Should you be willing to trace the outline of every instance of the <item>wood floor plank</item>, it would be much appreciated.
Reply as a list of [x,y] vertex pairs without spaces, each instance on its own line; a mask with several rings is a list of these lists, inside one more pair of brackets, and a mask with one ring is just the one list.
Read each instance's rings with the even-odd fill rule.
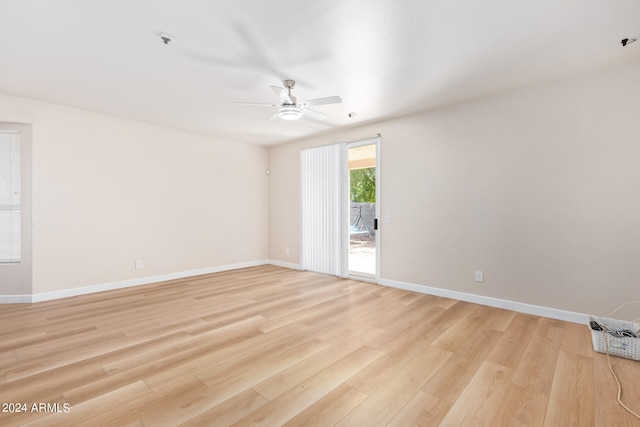
[[[593,355],[594,375],[594,398],[596,403],[595,408],[595,425],[600,427],[611,426],[629,427],[640,425],[640,421],[621,407],[616,398],[618,390],[616,381],[610,371],[606,355],[597,353]],[[619,378],[623,388],[622,401],[633,411],[640,414],[640,377],[640,370],[637,366],[639,362],[615,357],[610,357],[611,366]]]
[[302,322],[308,320],[307,318],[311,315],[318,315],[318,313],[330,313],[333,311],[337,310],[336,307],[340,306],[348,299],[348,295],[339,295],[320,302],[313,306],[313,310],[301,309],[291,313],[286,316],[280,316],[262,323],[260,330],[266,333],[295,322]]
[[93,383],[104,379],[106,375],[99,362],[95,362],[91,360],[70,364],[65,366],[12,381],[7,381],[0,389],[0,402],[21,402],[25,403],[57,401],[63,399],[63,394],[65,390],[85,384]]
[[451,352],[457,351],[459,347],[463,345],[469,337],[481,330],[485,329],[485,325],[492,312],[494,309],[489,307],[476,305],[471,308],[465,316],[459,318],[457,322],[444,330],[431,344],[435,346]]
[[279,396],[292,389],[347,356],[359,348],[367,345],[363,340],[355,339],[346,339],[337,343],[333,344],[318,352],[306,358],[302,359],[297,363],[282,371],[273,375],[252,387],[257,392],[269,400],[274,400]]
[[[0,402],[35,403],[69,405],[70,412],[0,413],[0,426],[114,425],[121,426],[231,425],[393,425],[553,426],[557,425],[636,426],[639,422],[616,402],[617,389],[605,355],[594,352],[586,326],[336,277],[266,265],[33,304],[0,304]],[[638,362],[611,356],[611,363],[622,383],[624,402],[640,411],[640,372]]]
[[455,402],[472,379],[483,362],[500,337],[498,331],[488,329],[486,330],[481,330],[469,336],[465,341],[446,363],[429,380],[423,387],[424,391],[434,396],[451,403]]
[[86,359],[87,357],[98,356],[115,348],[118,349],[124,348],[132,343],[120,333],[98,334],[94,334],[84,336],[80,339],[71,341],[63,340],[62,345],[56,345],[54,349],[50,344],[47,351],[40,347],[35,349],[30,348],[23,353],[17,351],[16,354],[18,359],[15,368],[5,371],[5,376],[7,381],[13,381],[81,361]]
[[207,427],[211,426],[222,427],[230,426],[267,403],[268,401],[252,389],[248,389],[244,391],[218,405],[190,419],[181,425],[184,427]]
[[217,349],[221,349],[262,335],[256,328],[264,318],[258,317],[251,317],[243,321],[230,324],[224,327],[219,327],[194,336],[187,332],[173,332],[162,337],[147,341],[142,341],[140,346],[132,346],[121,352],[117,356],[103,363],[103,368],[111,375],[122,372],[128,372],[139,367],[149,360],[151,351],[156,357],[156,361],[164,356],[171,358],[177,358],[184,353],[186,357],[194,357],[200,354],[208,354]]
[[208,369],[210,370],[221,364],[238,363],[242,360],[253,358],[260,352],[265,352],[297,341],[299,337],[303,337],[306,327],[294,323],[290,328],[276,330],[273,335],[256,334],[249,332],[238,340],[227,342],[222,346],[208,347],[206,343],[195,352],[188,348],[180,353],[181,359],[173,361],[162,369],[147,375],[144,379],[153,390],[170,385],[175,377],[196,375]]
[[282,425],[287,427],[300,426],[316,426],[321,427],[329,425],[333,425],[342,418],[365,399],[367,395],[343,383],[327,394],[319,400],[309,406],[300,413]]
[[431,329],[431,322],[445,311],[445,310],[437,306],[435,301],[428,299],[424,299],[416,300],[405,309],[387,310],[387,313],[378,310],[378,315],[371,321],[371,325],[383,329],[386,333],[379,337],[379,342],[374,343],[373,346],[388,352],[393,351],[396,339],[401,336],[411,335],[425,339],[425,333]]
[[282,425],[287,422],[318,401],[329,394],[357,372],[372,362],[383,353],[379,351],[366,346],[362,346],[351,353],[289,391],[261,407],[243,419],[233,425],[240,426],[271,425],[271,426]]
[[477,371],[472,380],[447,414],[440,425],[456,427],[461,426],[496,426],[496,422],[509,388],[510,380],[513,374],[511,369],[485,361]]
[[410,401],[431,376],[442,366],[451,355],[451,353],[434,347],[427,347],[406,364],[386,382],[383,386],[379,387],[372,393],[358,406],[335,425],[340,426],[367,425],[371,420],[375,420],[376,424],[385,425],[391,421]]
[[565,323],[563,326],[563,335],[561,349],[562,350],[569,353],[573,353],[588,357],[592,357],[594,353],[591,337],[591,331],[587,325],[581,325],[570,323]]
[[425,317],[421,323],[405,325],[405,329],[400,333],[396,333],[382,349],[386,353],[368,367],[349,379],[348,384],[353,387],[368,394],[371,394],[384,384],[389,378],[393,376],[422,351],[430,345],[429,341],[425,340],[424,336],[431,327],[432,319],[438,316],[438,312],[434,311],[431,315],[425,313]]
[[487,319],[484,323],[485,327],[497,330],[504,332],[508,326],[509,326],[516,315],[516,313],[512,311],[501,309],[492,309]]
[[247,388],[252,387],[296,364],[297,362],[313,355],[328,347],[329,343],[314,339],[293,345],[284,345],[279,348],[273,348],[266,352],[257,354],[252,358],[239,361],[234,360],[229,363],[222,363],[212,368],[203,371],[197,374],[198,378],[210,387],[219,389],[240,388]]
[[518,426],[525,427],[542,426],[544,422],[546,411],[548,405],[549,397],[545,395],[523,387],[510,383],[506,393],[494,420],[494,425],[499,426]]
[[450,409],[453,404],[437,398],[422,391],[418,391],[414,397],[391,421],[387,426],[388,427],[422,426],[426,427],[439,425]]
[[137,381],[105,393],[94,398],[72,406],[68,413],[56,413],[53,417],[41,418],[35,425],[49,426],[54,425],[87,425],[91,424],[98,425],[103,420],[110,420],[117,417],[123,406],[123,401],[137,400],[143,396],[148,396],[153,392],[141,381]]
[[540,318],[537,323],[537,327],[534,332],[525,352],[516,369],[513,381],[514,383],[534,390],[534,391],[549,395],[555,372],[557,360],[562,338],[564,334],[563,327],[563,322],[555,320]]
[[592,358],[578,355],[574,353],[560,351],[557,361],[557,365],[551,390],[547,412],[544,423],[545,427],[551,427],[560,425],[567,426],[579,426],[584,427],[595,426],[595,403],[593,385],[593,369]]
[[516,313],[512,320],[505,330],[500,339],[496,344],[487,358],[487,360],[500,365],[512,368],[517,367],[525,352],[538,326],[538,317],[520,313]]

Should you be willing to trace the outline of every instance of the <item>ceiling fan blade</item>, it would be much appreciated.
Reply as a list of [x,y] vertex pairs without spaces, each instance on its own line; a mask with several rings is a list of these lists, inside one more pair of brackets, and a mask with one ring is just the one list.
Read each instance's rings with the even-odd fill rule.
[[243,102],[234,102],[234,104],[244,105],[251,106],[257,106],[274,107],[278,107],[278,105],[266,103],[261,103]]
[[283,103],[289,104],[293,104],[295,103],[288,94],[286,89],[281,87],[275,86],[270,86],[271,88]]
[[302,101],[297,105],[302,106],[308,106],[323,105],[330,104],[341,103],[342,101],[341,97],[337,96],[330,96],[332,97],[327,97],[308,100]]
[[318,120],[323,120],[327,118],[328,116],[324,113],[309,109],[304,108],[306,109],[303,110],[303,115],[307,116],[310,118]]
[[279,98],[280,98],[282,93],[284,92],[286,95],[286,90],[282,87],[275,86],[271,85],[270,87]]
[[277,112],[270,116],[268,120],[272,121],[278,119],[279,117],[279,111],[277,111]]

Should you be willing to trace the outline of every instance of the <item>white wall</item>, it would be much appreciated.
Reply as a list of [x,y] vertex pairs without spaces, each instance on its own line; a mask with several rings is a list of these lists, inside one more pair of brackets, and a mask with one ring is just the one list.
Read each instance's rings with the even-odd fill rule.
[[[214,139],[201,135],[6,95],[0,95],[0,120],[33,124],[33,293],[36,294],[261,260],[267,259],[267,224],[268,183],[266,174],[268,155],[264,147]],[[0,278],[0,296],[12,292]],[[134,260],[143,260],[144,269],[134,270]]]
[[[636,85],[640,63],[556,81],[403,118],[394,119],[270,148],[270,259],[296,264],[299,260],[299,172],[298,153],[301,148],[359,138],[381,132],[381,215],[393,215],[392,224],[381,223],[381,278],[584,313],[606,313],[625,301],[640,300],[640,122],[640,85]],[[477,284],[474,280],[474,270],[485,271],[485,283]]]

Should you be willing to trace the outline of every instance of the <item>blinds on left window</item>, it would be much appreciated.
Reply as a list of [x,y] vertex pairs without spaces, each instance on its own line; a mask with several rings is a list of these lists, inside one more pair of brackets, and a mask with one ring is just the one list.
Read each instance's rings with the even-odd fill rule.
[[0,130],[0,263],[17,263],[21,261],[21,222],[22,210],[20,180],[20,132]]

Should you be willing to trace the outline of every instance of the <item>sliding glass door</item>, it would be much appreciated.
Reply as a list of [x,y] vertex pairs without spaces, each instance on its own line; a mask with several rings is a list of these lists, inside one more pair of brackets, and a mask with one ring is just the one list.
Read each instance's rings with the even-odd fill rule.
[[354,142],[329,145],[302,150],[300,155],[301,175],[301,264],[303,269],[346,277],[355,276],[377,280],[379,276],[379,261],[377,220],[379,211],[379,170],[378,159],[379,137]]
[[348,255],[347,259],[349,275],[371,278],[377,278],[378,262],[377,239],[378,233],[377,226],[378,210],[377,202],[378,198],[377,177],[378,172],[377,161],[377,142],[363,141],[348,144],[347,155],[347,167],[348,191],[346,204],[348,208],[349,222],[347,233],[348,243]]

